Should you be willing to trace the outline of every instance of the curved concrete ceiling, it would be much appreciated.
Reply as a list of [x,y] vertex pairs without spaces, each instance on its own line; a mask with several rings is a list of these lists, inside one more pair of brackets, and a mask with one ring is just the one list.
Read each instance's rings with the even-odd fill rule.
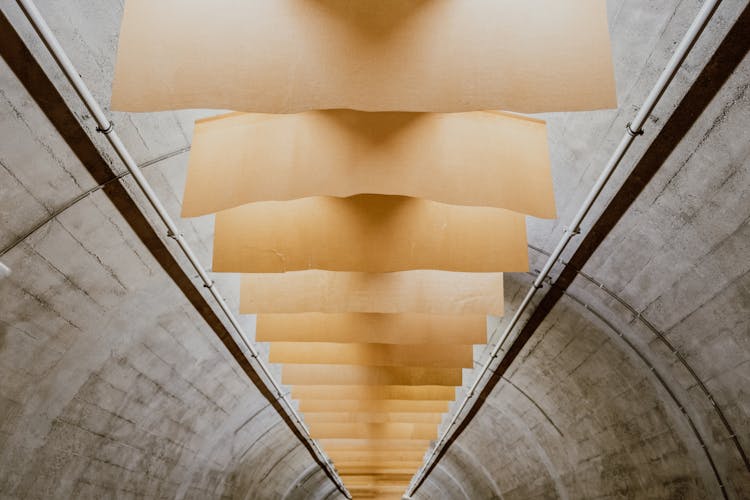
[[[750,140],[750,64],[746,37],[750,24],[747,0],[724,0],[660,105],[612,183],[620,187],[633,164],[651,168],[642,190],[633,190],[622,216],[613,219],[607,201],[625,199],[611,187],[583,227],[584,235],[597,221],[610,216],[607,232],[580,268],[564,268],[570,282],[501,377],[479,411],[417,492],[417,498],[722,498],[742,498],[750,488],[750,393]],[[222,329],[202,296],[185,292],[190,276],[178,278],[180,259],[170,266],[164,250],[175,248],[165,235],[150,235],[142,222],[154,217],[128,177],[112,181],[123,170],[13,2],[0,3],[9,23],[0,28],[0,259],[13,273],[0,283],[0,491],[9,498],[74,498],[116,496],[187,498],[335,498],[341,495],[217,335]],[[529,220],[530,259],[538,270],[589,189],[619,137],[697,11],[698,2],[628,0],[608,3],[620,105],[619,110],[547,115],[559,220]],[[118,131],[173,216],[179,215],[193,120],[216,112],[114,113]],[[44,0],[38,5],[100,102],[108,103],[121,9],[120,2]],[[107,164],[84,163],[82,137],[54,127],[44,113],[50,102],[35,102],[31,70],[12,63],[9,25],[17,31],[107,160]],[[179,221],[184,234],[205,264],[210,262],[213,221],[208,217]],[[506,275],[507,314],[511,315],[532,279],[528,275]],[[237,311],[239,281],[234,276],[215,275],[219,287]],[[491,337],[496,339],[506,319],[492,322]],[[477,347],[474,366],[480,366],[488,352]],[[246,316],[242,324],[253,333],[254,317]],[[563,260],[578,263],[573,250]],[[729,32],[731,47],[719,46]]]

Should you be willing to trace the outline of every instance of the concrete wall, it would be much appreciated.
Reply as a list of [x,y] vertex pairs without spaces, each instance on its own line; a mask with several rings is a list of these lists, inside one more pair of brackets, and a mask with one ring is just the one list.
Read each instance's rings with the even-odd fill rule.
[[[750,449],[750,324],[750,220],[749,61],[745,59],[590,261],[496,388],[487,403],[423,485],[417,498],[720,498],[719,480],[730,498],[743,498],[750,489],[750,475],[738,450]],[[171,498],[336,498],[335,488],[112,203],[106,188],[77,199],[97,184],[4,62],[0,61],[0,260],[14,271],[0,286],[0,498],[166,497]],[[538,270],[598,174],[632,116],[700,6],[697,0],[652,2],[625,0],[608,2],[620,104],[615,111],[552,115],[548,118],[559,218],[556,222],[529,220],[530,257]],[[39,0],[41,10],[100,102],[108,103],[121,6],[119,1]],[[137,115],[113,113],[117,129],[171,213],[178,217],[193,119],[216,112],[179,112]],[[725,0],[623,166],[633,165],[644,154],[745,6],[746,0]],[[0,6],[106,156],[112,154],[11,0],[0,0]],[[181,228],[203,262],[209,265],[213,224],[210,217],[180,221]],[[521,275],[507,277],[507,312],[510,316],[532,278]],[[235,276],[217,275],[217,284],[236,311],[238,284]],[[149,218],[153,215],[127,177],[122,181]],[[252,335],[254,318],[242,317],[245,328]],[[627,167],[612,180],[616,187],[626,176]],[[110,157],[111,169],[121,173],[124,167]],[[592,213],[592,222],[606,205],[601,202]],[[487,354],[478,347],[477,364]]]

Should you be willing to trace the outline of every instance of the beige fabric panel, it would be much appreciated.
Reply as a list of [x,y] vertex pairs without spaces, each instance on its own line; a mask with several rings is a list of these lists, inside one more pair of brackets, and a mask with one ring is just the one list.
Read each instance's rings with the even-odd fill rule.
[[487,323],[485,315],[444,315],[353,313],[346,314],[300,313],[298,314],[258,314],[256,318],[256,340],[264,342],[311,342],[403,344],[466,345],[487,343]]
[[403,474],[346,474],[346,480],[347,484],[351,484],[355,486],[358,486],[376,483],[386,485],[391,483],[396,484],[396,483],[401,484],[404,482],[409,483],[411,477]]
[[287,115],[232,114],[196,122],[190,155],[182,212],[183,217],[204,215],[259,201],[281,201],[316,196],[346,197],[368,193],[417,197],[449,204],[503,208],[538,217],[555,218],[555,207],[545,123],[541,121],[504,113],[488,112],[445,114],[421,113],[367,113],[343,110],[330,110]]
[[[344,483],[353,495],[361,495],[365,498],[373,500],[398,500],[402,497],[387,493],[383,497],[376,489],[381,487],[388,488],[394,488],[399,485],[401,489],[400,495],[403,495],[415,472],[414,470],[402,470],[392,471],[380,469],[376,472],[370,471],[363,471],[350,465],[345,473],[339,470],[337,470]],[[349,487],[350,482],[353,485]]]
[[328,385],[332,384],[355,385],[431,385],[458,386],[462,385],[462,368],[388,367],[366,367],[347,365],[306,365],[296,364],[282,366],[282,383],[286,385]]
[[443,418],[441,413],[416,412],[412,413],[402,412],[330,412],[304,412],[304,419],[306,423],[385,423],[412,423],[439,424]]
[[273,363],[296,364],[327,364],[373,366],[399,366],[471,368],[473,364],[473,347],[469,345],[428,345],[422,344],[404,345],[362,343],[289,342],[272,342],[270,348],[269,361]]
[[364,465],[345,464],[337,467],[337,471],[344,481],[346,480],[345,476],[354,475],[374,475],[390,477],[405,475],[412,476],[422,466],[421,460],[419,463],[391,463],[379,464],[377,467]]
[[416,461],[406,461],[402,462],[393,460],[386,460],[381,462],[371,461],[373,462],[346,462],[337,464],[337,468],[340,467],[345,470],[350,471],[358,467],[372,466],[374,470],[381,470],[386,471],[389,469],[404,469],[414,467],[420,468],[422,460]]
[[[336,400],[367,402],[372,401],[374,405],[384,400],[403,401],[426,401],[430,402],[437,401],[441,402],[454,400],[456,396],[454,388],[441,386],[414,386],[392,385],[373,386],[339,385],[310,385],[306,386],[292,386],[291,391],[291,398],[299,400],[320,400],[321,404],[329,405]],[[442,411],[447,411],[447,407]]]
[[504,302],[502,273],[468,273],[420,270],[391,273],[357,273],[311,270],[272,274],[246,274],[241,277],[240,310],[241,314],[268,313],[292,313],[313,312],[336,313],[363,312],[370,313],[410,313],[502,315]]
[[320,439],[319,443],[323,449],[332,452],[336,450],[340,451],[344,450],[349,451],[365,450],[386,451],[423,451],[427,449],[430,444],[430,440],[412,440],[404,439],[382,440],[377,440],[357,438],[338,438],[334,439]]
[[351,495],[355,495],[355,498],[365,498],[369,500],[400,500],[408,487],[409,481],[393,481],[386,483],[378,482],[371,485],[359,485],[347,486]]
[[438,424],[402,423],[388,423],[384,424],[370,423],[325,423],[316,422],[308,424],[311,436],[315,439],[324,438],[356,438],[379,439],[437,439]]
[[412,401],[408,400],[361,400],[357,399],[347,400],[331,400],[299,399],[299,408],[301,412],[324,412],[328,411],[337,412],[395,412],[414,413],[418,412],[435,413],[444,413],[448,411],[449,407],[449,401],[445,400],[416,400]]
[[375,195],[359,195],[349,198],[316,197],[283,202],[259,202],[220,212],[216,215],[212,267],[213,272],[270,273],[315,269],[322,270],[378,273],[424,269],[469,272],[528,272],[528,256],[525,220],[523,215],[501,209],[447,205],[415,198]]
[[357,109],[365,111],[415,111],[448,112],[500,109],[527,113],[584,110],[617,107],[605,2],[601,0],[577,0],[569,3],[558,0],[486,0],[456,1],[385,0],[373,1],[325,0],[127,0],[121,28],[112,97],[112,110],[144,112],[185,108],[207,108],[269,113],[290,113],[318,109]]
[[371,461],[383,462],[391,460],[399,462],[410,461],[417,461],[422,460],[427,450],[420,451],[381,451],[373,450],[351,451],[344,451],[336,450],[325,453],[334,461],[350,462]]
[[366,498],[369,500],[400,500],[405,492],[413,474],[414,473],[392,474],[340,474],[344,483],[349,490],[350,494],[357,495],[353,498]]

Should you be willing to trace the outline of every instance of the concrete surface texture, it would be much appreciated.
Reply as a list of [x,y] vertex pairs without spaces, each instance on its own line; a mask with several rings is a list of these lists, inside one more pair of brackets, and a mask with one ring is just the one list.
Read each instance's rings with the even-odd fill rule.
[[[486,403],[416,493],[415,498],[519,499],[540,498],[749,498],[750,489],[750,215],[750,60],[745,51],[715,94],[660,159],[660,167],[596,249],[494,389]],[[94,178],[11,69],[10,62],[0,58],[0,260],[12,273],[0,282],[0,498],[337,498],[341,495],[200,314],[149,248],[113,199],[119,194]],[[528,221],[532,269],[539,269],[570,220],[701,4],[698,0],[621,0],[608,2],[619,99],[618,110],[543,116],[548,122],[559,219]],[[40,0],[37,4],[99,102],[108,105],[122,1]],[[149,114],[112,113],[117,130],[172,215],[178,219],[193,120],[216,111],[186,111]],[[670,117],[693,104],[691,90],[712,85],[699,77],[733,26],[750,18],[746,0],[724,0],[648,123],[644,137],[638,140],[583,227],[584,233],[598,220],[632,168],[662,142],[671,140]],[[2,12],[52,80],[115,174],[124,170],[12,0],[0,0]],[[207,217],[178,222],[203,264],[210,264],[213,221]],[[491,321],[490,339],[496,339],[531,282],[531,275],[506,276],[506,318]],[[238,277],[216,274],[217,285],[237,311]],[[128,176],[121,178],[125,191],[153,222],[155,216]],[[487,349],[475,349],[476,367],[483,363]],[[249,333],[254,332],[254,317],[240,318]],[[162,243],[177,256],[175,244],[161,233]],[[473,381],[472,370],[465,370],[464,381]],[[563,260],[573,256],[577,241]]]

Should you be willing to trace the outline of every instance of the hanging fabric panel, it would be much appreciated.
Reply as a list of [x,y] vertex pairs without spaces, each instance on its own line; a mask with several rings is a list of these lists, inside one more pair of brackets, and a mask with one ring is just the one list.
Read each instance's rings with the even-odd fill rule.
[[334,384],[351,385],[429,385],[458,386],[462,384],[462,368],[390,367],[367,367],[347,365],[288,364],[282,366],[282,383],[286,385],[330,385]]
[[311,270],[283,273],[241,275],[240,284],[240,314],[269,313],[292,313],[311,312],[334,313],[362,312],[369,313],[406,313],[492,315],[502,316],[504,303],[502,273],[472,273],[420,270],[389,273],[360,273]]
[[139,112],[189,108],[206,108],[269,113],[292,113],[320,109],[353,109],[365,111],[410,111],[451,112],[501,109],[526,113],[585,110],[616,107],[616,98],[605,2],[601,0],[465,0],[381,0],[375,1],[315,0],[128,0],[125,5],[112,93],[112,110]]
[[323,342],[340,343],[344,342],[363,343],[398,344],[465,345],[485,343],[487,338],[486,315],[449,315],[356,313],[342,314],[300,313],[298,314],[258,314],[256,318],[256,340],[264,342]]
[[258,201],[281,201],[316,196],[346,197],[359,194],[403,195],[458,205],[496,207],[544,218],[555,218],[555,209],[545,123],[541,121],[505,113],[489,112],[446,114],[418,113],[369,113],[341,110],[285,115],[249,114],[235,113],[196,122],[190,156],[182,213],[184,217],[204,215]]
[[378,273],[422,269],[470,272],[528,272],[528,254],[524,216],[501,209],[456,206],[400,196],[359,195],[349,198],[316,197],[284,202],[259,202],[220,212],[216,215],[212,271],[216,272],[271,273],[312,269]]
[[291,391],[292,398],[298,400],[316,401],[321,404],[336,405],[338,399],[344,404],[362,404],[385,405],[398,402],[417,403],[409,408],[418,408],[422,401],[426,401],[427,408],[434,408],[433,403],[439,403],[442,408],[443,402],[455,400],[455,391],[452,387],[436,386],[414,386],[392,385],[370,386],[342,385],[308,385],[306,386],[292,386]]

